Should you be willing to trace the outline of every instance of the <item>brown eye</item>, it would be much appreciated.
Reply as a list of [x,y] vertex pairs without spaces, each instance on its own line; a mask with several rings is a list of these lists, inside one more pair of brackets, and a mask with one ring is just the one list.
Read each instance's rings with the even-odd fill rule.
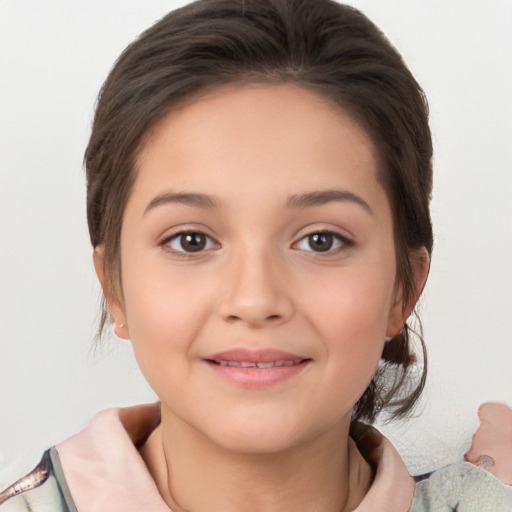
[[296,248],[304,251],[320,253],[325,252],[333,253],[343,249],[351,247],[354,243],[352,241],[339,233],[327,231],[319,231],[308,234],[301,239],[293,246]]
[[206,235],[199,233],[188,233],[180,235],[180,244],[182,249],[188,252],[196,252],[200,251],[204,249],[206,245]]
[[216,245],[214,241],[208,236],[200,232],[181,232],[174,235],[163,241],[162,245],[167,246],[176,252],[181,253],[195,253],[214,248]]
[[329,233],[315,233],[308,236],[308,243],[310,247],[314,251],[319,252],[323,252],[327,251],[332,248],[334,239],[333,235]]

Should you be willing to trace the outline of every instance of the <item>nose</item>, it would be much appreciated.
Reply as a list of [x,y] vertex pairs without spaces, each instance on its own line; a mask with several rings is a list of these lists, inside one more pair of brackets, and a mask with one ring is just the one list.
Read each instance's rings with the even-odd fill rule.
[[262,250],[258,253],[254,251],[246,251],[237,255],[233,260],[226,264],[226,271],[222,277],[224,292],[218,308],[220,316],[227,322],[245,324],[252,328],[259,328],[272,325],[278,325],[288,321],[293,316],[294,308],[287,273],[281,264],[266,251]]

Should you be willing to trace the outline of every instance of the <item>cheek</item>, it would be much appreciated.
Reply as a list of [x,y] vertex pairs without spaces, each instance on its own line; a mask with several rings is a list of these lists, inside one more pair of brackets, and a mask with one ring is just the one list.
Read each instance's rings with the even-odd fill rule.
[[126,317],[135,356],[142,371],[152,386],[157,381],[164,378],[169,379],[171,374],[178,375],[186,359],[194,356],[194,340],[198,337],[203,316],[208,308],[204,306],[209,302],[208,287],[197,287],[195,281],[172,274],[154,265],[143,267],[133,270],[137,265],[127,266],[131,263],[129,259],[126,264],[128,278],[123,281],[123,288],[125,300]]
[[337,379],[356,388],[355,393],[362,393],[371,379],[381,356],[384,344],[389,314],[393,297],[393,274],[389,277],[384,273],[377,274],[363,270],[359,273],[352,269],[344,275],[340,275],[336,280],[328,279],[324,282],[320,281],[309,293],[308,302],[310,306],[308,318],[323,341],[327,364],[327,369],[333,379]]
[[152,334],[148,341],[170,337],[174,339],[181,339],[185,333],[181,332],[184,328],[191,329],[196,324],[201,305],[206,301],[209,288],[205,286],[204,275],[199,276],[189,267],[172,265],[163,257],[158,248],[152,249],[143,248],[132,252],[126,251],[123,260],[123,293],[125,301],[126,313],[131,335],[134,340]]
[[314,287],[310,287],[307,295],[311,313],[310,318],[314,319],[318,327],[329,332],[329,338],[339,336],[344,339],[365,340],[375,336],[379,342],[384,340],[385,332],[394,294],[394,281],[384,275],[375,275],[363,268],[360,273],[350,269],[336,277],[328,276],[324,281],[317,280]]

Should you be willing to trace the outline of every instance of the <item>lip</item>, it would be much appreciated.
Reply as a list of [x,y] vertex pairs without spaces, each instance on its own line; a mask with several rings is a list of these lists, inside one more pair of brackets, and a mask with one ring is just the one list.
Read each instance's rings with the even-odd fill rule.
[[210,355],[203,359],[210,369],[218,376],[232,383],[243,387],[258,388],[272,386],[289,379],[301,373],[310,363],[311,359],[300,355],[273,349],[250,350],[238,348]]

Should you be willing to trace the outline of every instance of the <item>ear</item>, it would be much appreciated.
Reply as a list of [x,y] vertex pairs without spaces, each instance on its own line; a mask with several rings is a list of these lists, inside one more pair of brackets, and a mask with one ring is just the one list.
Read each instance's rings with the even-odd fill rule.
[[111,284],[111,280],[107,274],[105,264],[104,249],[101,245],[93,249],[93,261],[97,277],[101,285],[110,316],[110,320],[114,325],[114,331],[117,336],[124,339],[130,339],[124,306],[113,289]]
[[402,292],[398,290],[397,296],[390,312],[386,334],[386,336],[392,338],[398,335],[402,330],[405,323],[411,314],[424,288],[428,275],[430,267],[430,257],[425,247],[420,248],[410,255],[410,260],[413,272],[413,276],[415,283],[415,292],[413,297],[411,297],[408,303],[404,303],[404,298]]

